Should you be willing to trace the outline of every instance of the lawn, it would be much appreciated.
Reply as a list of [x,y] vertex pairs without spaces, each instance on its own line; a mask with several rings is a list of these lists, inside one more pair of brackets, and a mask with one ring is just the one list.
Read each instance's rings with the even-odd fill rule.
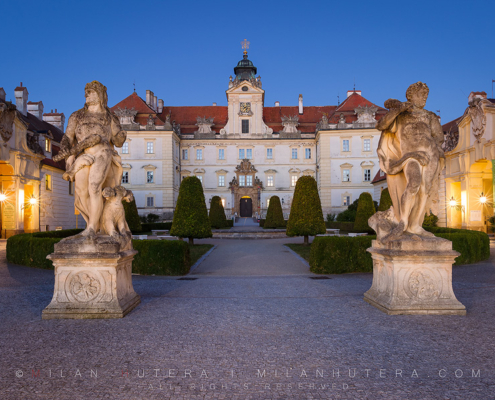
[[198,244],[200,245],[195,245],[189,246],[190,252],[190,265],[191,267],[207,252],[214,246],[210,244]]
[[311,246],[309,245],[305,246],[304,244],[296,244],[290,243],[292,244],[286,244],[284,245],[288,247],[295,252],[300,256],[306,260],[308,262],[309,262]]

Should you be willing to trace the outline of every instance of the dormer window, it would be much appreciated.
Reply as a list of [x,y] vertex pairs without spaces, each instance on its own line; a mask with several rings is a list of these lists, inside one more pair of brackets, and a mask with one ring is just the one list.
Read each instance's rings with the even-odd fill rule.
[[51,152],[51,140],[47,138],[45,140],[45,151],[47,152]]

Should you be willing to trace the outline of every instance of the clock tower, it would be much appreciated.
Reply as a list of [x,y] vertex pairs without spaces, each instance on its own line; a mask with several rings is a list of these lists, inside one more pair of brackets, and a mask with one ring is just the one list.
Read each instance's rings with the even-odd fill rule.
[[235,78],[230,77],[229,84],[229,88],[226,92],[228,103],[228,122],[219,133],[238,138],[259,138],[272,133],[272,130],[263,122],[264,89],[262,90],[261,77],[256,77],[257,69],[248,58],[247,53],[249,47],[249,43],[246,39],[241,43],[244,50],[243,59],[239,61],[236,67],[234,68]]

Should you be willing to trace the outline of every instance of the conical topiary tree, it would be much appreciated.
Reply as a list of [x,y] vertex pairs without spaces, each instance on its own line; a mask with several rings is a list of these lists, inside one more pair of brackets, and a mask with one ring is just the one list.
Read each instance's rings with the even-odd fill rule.
[[212,233],[201,182],[197,177],[193,176],[184,178],[181,183],[180,189],[170,234],[182,238],[187,237],[190,245],[194,244],[194,238],[203,238],[212,237]]
[[135,200],[131,201],[133,202],[122,201],[124,208],[126,221],[132,233],[138,233],[142,232],[142,227]]
[[377,211],[385,211],[389,209],[393,204],[390,196],[388,188],[385,188],[381,193],[379,206]]
[[220,196],[214,196],[211,200],[210,208],[209,217],[211,228],[219,229],[225,227],[226,227],[227,223],[224,208],[222,204]]
[[358,206],[356,214],[356,218],[354,224],[354,230],[360,232],[374,232],[368,224],[368,220],[371,216],[375,214],[375,209],[372,197],[370,193],[364,192],[359,196]]
[[285,227],[285,221],[283,215],[280,199],[278,196],[272,196],[270,199],[265,222],[264,223],[264,228],[280,228]]
[[308,236],[313,236],[317,234],[324,234],[326,229],[316,182],[314,178],[310,176],[303,176],[297,180],[297,182],[286,231],[287,236],[304,236],[304,244],[308,245]]

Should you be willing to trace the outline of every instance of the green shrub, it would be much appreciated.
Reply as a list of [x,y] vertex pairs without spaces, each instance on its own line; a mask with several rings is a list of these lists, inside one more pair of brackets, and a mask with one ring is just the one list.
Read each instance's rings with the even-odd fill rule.
[[426,214],[423,222],[423,228],[428,227],[436,227],[438,222],[438,217],[432,213],[429,214],[431,215]]
[[170,230],[172,225],[172,222],[164,222],[160,223],[142,223],[142,232],[150,232],[153,230]]
[[260,219],[259,225],[260,227],[264,227],[264,226],[266,219]]
[[150,213],[146,215],[146,222],[149,223],[155,223],[160,219],[159,215],[152,213]]
[[376,239],[376,236],[346,237],[330,237],[316,237],[312,242],[310,254],[310,270],[315,273],[326,274],[335,274],[353,272],[372,272],[373,268],[372,255],[365,250],[371,246],[372,239]]
[[278,196],[272,196],[270,199],[266,217],[263,227],[268,229],[273,228],[285,228],[286,224],[283,215],[280,199]]
[[297,181],[286,231],[287,236],[304,236],[304,243],[308,245],[308,235],[314,236],[318,234],[324,234],[326,230],[322,212],[321,204],[318,192],[317,184],[314,178],[310,176],[301,176]]
[[336,215],[334,214],[327,214],[326,221],[327,222],[334,222],[336,219]]
[[138,213],[136,204],[135,199],[131,202],[122,201],[124,207],[126,220],[129,227],[132,233],[138,233],[142,232],[141,220]]
[[214,196],[211,200],[209,216],[210,224],[211,228],[219,229],[226,227],[226,218],[224,208],[222,204],[220,196]]
[[332,222],[326,222],[326,228],[333,229],[340,229],[340,231],[345,232],[353,232],[354,227],[354,223],[352,222],[341,222],[336,221]]
[[377,211],[385,211],[387,210],[393,205],[388,188],[385,188],[381,193],[379,207],[378,205]]
[[353,223],[355,221],[357,209],[355,210],[348,209],[340,213],[336,216],[336,221],[341,222],[351,222]]
[[156,275],[169,275],[173,276],[180,275],[184,275],[188,273],[190,268],[190,251],[187,242],[176,240],[133,240],[133,245],[134,249],[140,251],[134,258],[132,266],[132,272],[147,275],[155,274]]
[[358,207],[354,224],[354,231],[358,232],[362,232],[375,233],[372,229],[368,224],[368,219],[376,213],[373,201],[370,193],[362,192],[359,198]]
[[176,208],[170,233],[171,235],[183,238],[185,237],[189,238],[189,243],[193,244],[193,238],[203,238],[212,237],[212,233],[201,182],[196,176],[183,178],[180,188]]
[[226,219],[226,228],[232,228],[234,225],[234,221],[232,219],[228,219],[227,221]]

